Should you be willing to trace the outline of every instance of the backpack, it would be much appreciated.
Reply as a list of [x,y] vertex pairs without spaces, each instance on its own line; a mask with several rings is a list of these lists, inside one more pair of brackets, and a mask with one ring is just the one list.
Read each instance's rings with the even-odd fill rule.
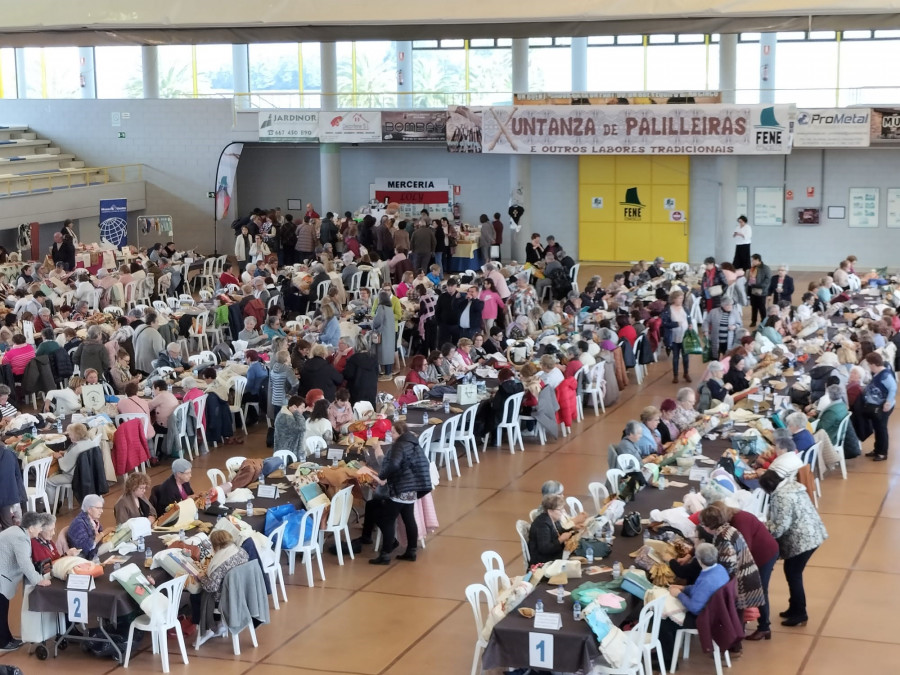
[[570,278],[564,269],[556,269],[550,273],[551,288],[555,299],[560,300],[566,297],[572,288]]

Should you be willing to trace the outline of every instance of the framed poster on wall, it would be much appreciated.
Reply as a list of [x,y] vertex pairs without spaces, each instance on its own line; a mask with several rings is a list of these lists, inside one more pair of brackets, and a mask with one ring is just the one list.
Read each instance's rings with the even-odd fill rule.
[[873,228],[878,227],[879,195],[880,188],[849,188],[849,226],[853,228]]
[[754,191],[754,205],[752,225],[761,226],[782,226],[784,222],[784,192],[782,187],[756,187]]
[[749,200],[749,189],[745,186],[737,186],[737,193],[736,206],[737,212],[735,216],[736,218],[742,215],[748,216]]
[[887,188],[887,203],[886,226],[889,228],[900,228],[900,188]]

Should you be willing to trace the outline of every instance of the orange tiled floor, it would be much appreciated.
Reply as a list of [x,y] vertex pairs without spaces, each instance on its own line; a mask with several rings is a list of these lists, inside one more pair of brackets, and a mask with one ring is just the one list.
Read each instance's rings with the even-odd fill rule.
[[[198,652],[189,647],[190,664],[184,667],[170,645],[172,673],[199,675],[307,675],[334,673],[409,675],[426,672],[468,674],[475,636],[471,612],[462,594],[466,584],[481,580],[483,569],[478,555],[487,548],[500,552],[511,571],[521,569],[521,552],[513,524],[537,504],[541,482],[551,478],[563,481],[569,493],[589,502],[587,483],[604,478],[607,445],[619,438],[623,424],[644,407],[674,393],[668,364],[654,364],[642,387],[628,386],[618,404],[596,419],[591,411],[570,437],[544,447],[526,443],[526,452],[511,456],[506,448],[490,448],[479,463],[448,484],[445,479],[433,495],[441,525],[415,563],[394,562],[389,568],[368,566],[369,550],[342,568],[326,553],[326,581],[307,589],[301,569],[288,582],[289,601],[272,614],[273,623],[258,630],[260,646],[254,650],[244,638],[241,657],[234,657],[226,640],[209,643]],[[772,641],[746,644],[744,658],[734,663],[733,673],[753,673],[765,668],[767,675],[841,675],[865,663],[871,672],[895,672],[900,661],[900,643],[894,619],[900,596],[900,576],[892,561],[900,548],[895,542],[900,531],[900,464],[894,457],[880,465],[859,457],[849,463],[849,481],[831,475],[824,481],[821,510],[831,536],[807,567],[806,580],[810,620],[805,628],[785,629],[776,623]],[[0,656],[0,663],[19,665],[27,675],[43,675],[58,667],[100,675],[117,669],[115,662],[86,656],[74,645],[56,661],[41,662],[22,651]],[[206,486],[205,469],[223,466],[228,452],[222,447],[195,462],[195,483]],[[772,578],[771,595],[775,613],[786,606],[786,586],[779,566]],[[255,428],[240,452],[250,456],[266,456],[263,428]],[[145,649],[132,660],[129,668],[146,673],[160,672],[159,660]],[[695,649],[680,673],[713,673],[712,662]],[[17,632],[19,603],[14,601],[10,616]],[[169,474],[165,466],[153,470],[154,483]],[[119,488],[114,488],[108,503],[117,500]],[[900,435],[900,422],[894,422],[894,432]]]

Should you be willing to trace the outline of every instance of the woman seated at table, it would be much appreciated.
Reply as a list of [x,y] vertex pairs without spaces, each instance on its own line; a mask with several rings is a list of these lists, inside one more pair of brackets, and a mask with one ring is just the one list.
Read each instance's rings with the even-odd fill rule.
[[558,385],[562,383],[564,379],[564,375],[562,371],[558,366],[557,358],[551,354],[544,354],[540,359],[540,366],[541,372],[537,375],[545,385],[555,389]]
[[306,428],[306,438],[316,436],[321,437],[329,442],[333,440],[334,430],[328,415],[330,402],[327,399],[323,398],[316,401],[312,408]]
[[[216,606],[219,602],[222,584],[227,573],[233,569],[249,561],[249,557],[246,551],[238,545],[230,533],[224,530],[215,530],[208,536],[213,550],[213,556],[205,572],[201,574],[199,580],[204,592],[212,595]],[[191,621],[195,626],[201,624],[201,610],[202,606],[200,594],[194,594],[190,596],[191,608]],[[201,644],[213,637],[227,635],[227,629],[222,623],[216,632],[209,628],[199,639],[197,644]]]
[[553,301],[545,312],[541,315],[541,325],[543,329],[556,329],[563,324],[563,317],[562,306],[559,301]]
[[62,557],[55,543],[56,535],[56,516],[49,513],[38,513],[41,528],[40,532],[31,539],[32,560],[35,564],[36,569],[43,574],[51,573],[52,562]]
[[538,399],[541,389],[545,386],[540,376],[538,366],[529,360],[522,368],[519,373],[520,379],[524,389],[525,395],[523,399],[521,415],[530,415],[532,411],[538,404]]
[[528,539],[529,556],[531,565],[550,562],[561,558],[564,550],[566,541],[572,536],[573,530],[563,528],[560,522],[565,512],[565,499],[560,495],[548,495],[542,499],[541,505],[543,512],[539,514],[531,524]]
[[654,454],[660,454],[663,450],[662,445],[661,434],[658,428],[661,418],[659,409],[654,406],[647,406],[640,412],[641,429],[642,435],[638,443],[642,456],[648,456]]
[[489,338],[484,344],[484,349],[487,354],[499,354],[506,357],[507,344],[503,328],[496,324],[489,330]]
[[103,528],[100,522],[104,509],[104,499],[96,494],[89,494],[84,497],[81,507],[82,511],[73,520],[66,533],[66,538],[70,549],[77,549],[79,556],[88,560],[92,560],[96,557],[100,542],[103,537]]
[[804,452],[815,444],[815,440],[812,434],[807,427],[808,421],[805,415],[800,412],[795,412],[788,415],[785,419],[785,424],[791,435],[798,452]]
[[723,380],[725,387],[733,394],[741,392],[749,388],[750,384],[748,377],[752,377],[752,371],[746,370],[744,354],[736,353],[732,355],[730,366],[727,373],[724,375]]
[[[714,594],[729,582],[728,571],[718,563],[718,550],[710,543],[700,543],[695,550],[695,556],[700,566],[701,570],[694,584],[686,586],[669,585],[669,593],[680,600],[687,611],[682,625],[677,624],[669,617],[661,622],[659,637],[666,665],[672,662],[676,632],[682,628],[695,628],[697,618]],[[740,649],[740,639],[737,644]]]
[[450,362],[451,368],[456,374],[460,374],[472,371],[477,367],[477,363],[473,358],[472,352],[473,340],[466,338],[460,338],[457,344],[456,350],[450,358]]
[[[150,414],[150,410],[148,401],[138,396],[139,387],[138,382],[133,380],[125,385],[124,392],[125,396],[119,398],[116,407],[119,414],[146,414],[149,420]],[[155,431],[152,425],[149,425],[148,437],[148,441],[155,436]]]
[[660,421],[657,429],[660,434],[661,442],[665,445],[672,442],[678,438],[680,432],[674,421],[675,414],[677,407],[676,400],[667,397],[660,405]]
[[266,342],[268,338],[264,335],[261,335],[256,329],[257,322],[256,318],[252,316],[244,317],[244,329],[239,332],[238,339],[247,342],[247,347],[251,348]]
[[157,511],[147,498],[150,485],[150,478],[145,474],[136,471],[126,479],[123,494],[114,506],[114,513],[117,524],[121,524],[132,518],[143,517],[149,518],[152,523],[157,518]]
[[264,327],[263,328],[263,334],[270,340],[271,340],[277,337],[286,337],[286,333],[281,326],[281,322],[278,316],[268,316]]
[[725,385],[723,378],[724,369],[722,363],[718,361],[711,361],[708,365],[707,371],[708,377],[700,386],[698,390],[699,395],[698,410],[702,412],[711,408],[715,405],[714,401],[720,402],[724,401],[729,392]]
[[476,428],[476,435],[482,436],[486,433],[497,428],[500,423],[504,421],[503,417],[506,401],[512,396],[524,391],[523,384],[514,378],[514,371],[509,368],[503,368],[498,371],[498,388],[486,407],[487,414],[484,418],[482,427],[479,434]]
[[436,350],[432,350],[427,357],[427,367],[423,373],[423,377],[427,383],[432,385],[442,383],[449,379],[450,375],[449,371],[449,367],[442,351]]
[[120,394],[124,394],[128,383],[132,382],[136,384],[140,382],[140,376],[136,375],[132,376],[130,369],[130,362],[131,358],[127,351],[123,349],[119,349],[117,353],[116,363],[111,370],[111,377],[116,391]]
[[340,387],[335,394],[335,400],[329,405],[328,412],[328,417],[335,433],[345,434],[348,433],[348,425],[354,421],[353,407],[350,403],[350,395],[349,390],[344,387]]
[[768,314],[766,319],[757,330],[758,334],[763,336],[776,345],[783,344],[781,321],[779,314],[779,308],[772,304],[768,309]]
[[54,452],[53,457],[57,459],[59,471],[48,478],[47,485],[50,502],[54,503],[56,499],[56,491],[63,485],[71,486],[78,458],[82,453],[98,446],[98,441],[89,439],[87,426],[80,424],[69,424],[66,430],[66,435],[72,444],[65,452]]
[[175,460],[172,464],[172,475],[162,483],[151,490],[150,502],[158,514],[163,514],[171,504],[176,504],[194,494],[190,481],[192,473],[192,464],[187,460],[181,458]]

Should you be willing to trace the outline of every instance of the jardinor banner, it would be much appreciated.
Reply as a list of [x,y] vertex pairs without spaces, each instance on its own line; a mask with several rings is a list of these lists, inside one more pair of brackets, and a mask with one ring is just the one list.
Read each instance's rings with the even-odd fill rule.
[[[472,109],[467,124],[482,126],[477,131],[482,152],[494,154],[569,154],[716,155],[756,155],[789,154],[796,110],[792,105],[679,105],[600,106],[518,106]],[[451,137],[451,125],[447,124],[448,149],[458,152],[456,139]]]

